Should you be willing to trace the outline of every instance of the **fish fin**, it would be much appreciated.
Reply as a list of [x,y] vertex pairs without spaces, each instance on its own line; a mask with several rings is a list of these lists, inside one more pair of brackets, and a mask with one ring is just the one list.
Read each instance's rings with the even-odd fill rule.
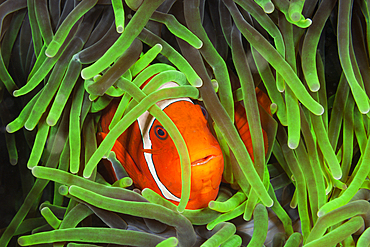
[[256,91],[256,95],[258,103],[265,109],[265,111],[269,113],[269,115],[273,115],[271,113],[270,106],[272,102],[271,101],[267,95],[267,94],[263,92],[263,91],[258,88],[256,88],[255,91]]
[[[242,103],[236,103],[235,106],[235,124],[242,139],[247,149],[251,156],[252,160],[254,160],[252,142],[249,127],[244,106]],[[271,116],[271,111],[270,109],[271,101],[267,95],[267,94],[263,92],[263,91],[256,87],[255,91],[256,93],[257,100],[259,105]],[[264,141],[265,149],[265,154],[266,154],[269,146],[268,141],[267,134],[262,125],[262,131]],[[261,118],[261,122],[263,126],[264,125],[262,120]],[[260,114],[261,116],[261,111]]]
[[102,132],[107,133],[109,132],[109,126],[114,116],[119,104],[119,101],[117,100],[112,100],[110,104],[103,110],[103,112],[101,120],[101,124]]
[[[142,173],[140,169],[136,164],[130,155],[125,148],[119,141],[115,141],[115,143],[112,149],[115,153],[118,160],[124,168],[125,170],[135,182],[136,179],[141,179],[142,177]],[[105,166],[108,171],[109,174],[114,174],[114,176],[110,175],[111,177],[112,178],[117,180],[117,174],[115,174],[115,170],[112,164],[108,160],[109,166]],[[103,132],[99,132],[98,135],[98,141],[100,142],[105,138],[107,134]]]
[[152,79],[158,74],[154,74],[154,75],[147,79],[140,87],[142,90],[149,82],[150,80],[151,82],[151,78]]
[[[239,133],[239,134],[251,157],[252,161],[254,161],[253,150],[251,135],[250,133],[249,126],[246,116],[245,108],[243,107],[241,103],[236,103],[235,106],[235,124]],[[267,135],[264,129],[262,127],[262,132],[264,141],[265,151],[265,155],[267,152],[268,144]]]
[[142,150],[144,153],[157,154],[163,153],[164,150],[162,149],[142,149]]

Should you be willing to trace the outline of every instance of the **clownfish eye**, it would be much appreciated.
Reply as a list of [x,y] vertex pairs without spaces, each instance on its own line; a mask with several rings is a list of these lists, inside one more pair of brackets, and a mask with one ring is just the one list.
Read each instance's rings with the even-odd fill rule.
[[157,137],[161,140],[165,140],[168,136],[167,132],[166,131],[163,127],[164,126],[156,125],[154,128],[154,132]]
[[203,114],[206,119],[207,121],[208,119],[208,113],[206,109],[202,106],[200,105],[201,110]]

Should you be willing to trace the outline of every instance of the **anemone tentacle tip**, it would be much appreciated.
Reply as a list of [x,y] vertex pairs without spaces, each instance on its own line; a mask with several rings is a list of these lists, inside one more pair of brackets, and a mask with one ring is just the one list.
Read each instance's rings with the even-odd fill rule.
[[310,18],[306,18],[305,22],[308,28],[312,23],[312,20]]
[[270,198],[266,204],[264,205],[267,207],[272,207],[274,205],[274,201]]
[[76,175],[78,171],[75,170],[77,169],[70,169],[70,172],[75,175]]
[[20,96],[19,95],[18,91],[20,90],[14,90],[13,92],[13,96],[16,97]]
[[19,237],[17,241],[20,246],[25,246],[26,244],[24,238],[27,238],[27,236],[22,236],[20,237]]
[[340,172],[339,174],[335,174],[335,176],[333,173],[333,178],[337,180],[341,179],[342,177],[342,173]]
[[301,18],[301,13],[299,12],[294,12],[292,13],[291,13],[289,17],[290,17],[293,22],[298,22]]
[[85,80],[90,79],[86,76],[86,72],[85,69],[82,69],[81,72],[81,77]]
[[359,111],[363,114],[365,114],[369,113],[370,109],[368,106],[367,108],[363,109],[362,109]]
[[299,142],[294,141],[296,140],[291,141],[293,140],[289,140],[288,143],[288,147],[291,149],[296,149],[298,146]]
[[54,55],[49,53],[45,52],[45,55],[50,58],[54,57]]
[[33,175],[34,176],[37,178],[37,173],[36,175],[38,168],[37,166],[32,166],[34,167],[30,167],[31,172]]
[[194,82],[194,86],[197,87],[201,87],[203,84],[203,82],[201,78],[197,78]]
[[318,218],[319,217],[321,217],[325,214],[323,212],[319,210],[317,213]]
[[124,29],[125,28],[121,25],[119,25],[119,27],[118,25],[116,29],[117,33],[123,33]]
[[16,158],[12,158],[9,160],[11,165],[15,166],[18,162],[18,159]]
[[278,109],[278,105],[275,103],[271,103],[270,108],[272,114],[275,114]]
[[48,57],[54,57],[57,53],[58,52],[61,45],[58,41],[54,40],[52,40],[49,44],[45,51],[45,55]]
[[269,3],[266,3],[263,7],[265,13],[270,14],[274,11],[275,7],[273,3],[271,2],[267,2]]
[[179,241],[178,240],[178,239],[174,237],[170,237],[172,238],[168,238],[171,240],[167,243],[172,246],[177,246]]
[[199,50],[200,49],[203,47],[203,41],[202,43],[201,39],[199,43],[195,48]]
[[65,185],[60,185],[58,189],[58,191],[61,195],[65,196],[68,195],[69,189],[69,187]]
[[319,116],[323,115],[323,114],[325,111],[324,107],[321,105],[320,106],[320,112],[319,110],[317,115]]
[[185,208],[182,207],[182,208],[177,207],[177,212],[181,214],[182,213],[184,212]]
[[320,84],[316,83],[310,86],[310,90],[313,92],[315,92],[319,91],[320,87]]
[[163,46],[159,43],[158,42],[155,46],[159,48],[161,51],[163,48]]
[[27,122],[24,126],[26,130],[31,131],[35,128],[34,127],[27,125]]
[[50,51],[50,49],[46,49],[45,54],[47,57],[51,58],[55,56],[56,54],[56,52],[54,51]]
[[12,130],[10,126],[9,127],[9,123],[6,127],[6,132],[11,133],[12,133]]
[[47,125],[52,126],[54,126],[56,123],[55,119],[50,117],[47,117],[46,121]]

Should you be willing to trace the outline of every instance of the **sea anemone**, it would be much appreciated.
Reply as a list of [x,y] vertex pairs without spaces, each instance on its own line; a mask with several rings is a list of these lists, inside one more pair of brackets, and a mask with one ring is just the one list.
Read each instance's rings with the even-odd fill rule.
[[[370,74],[369,60],[370,6],[368,1],[330,0],[212,0],[124,0],[4,0],[0,5],[0,118],[8,156],[2,160],[0,183],[3,211],[11,214],[17,210],[13,219],[2,215],[0,246],[15,245],[16,240],[20,246],[113,246],[117,245],[140,246],[278,246],[368,246],[370,241],[369,219],[370,211],[369,197],[370,147],[368,143]],[[139,191],[133,188],[131,177],[125,177],[111,185],[104,180],[97,168],[102,159],[119,162],[111,150],[116,139],[146,110],[165,127],[176,146],[181,162],[182,189],[180,203],[176,206],[148,188]],[[156,104],[161,99],[188,97],[200,102],[209,113],[209,123],[222,149],[225,167],[218,197],[205,208],[194,210],[185,209],[191,191],[190,159],[186,144],[175,124]],[[234,124],[234,104],[243,100],[250,129],[253,156],[249,154]],[[111,131],[100,144],[96,138],[102,112],[114,98],[120,100],[119,106],[109,127]],[[267,94],[272,103],[267,111],[273,113],[272,117],[257,103],[255,87]],[[180,87],[157,90],[158,85],[174,80]],[[140,88],[143,83],[154,76],[151,86]],[[264,144],[264,130],[269,144]]]

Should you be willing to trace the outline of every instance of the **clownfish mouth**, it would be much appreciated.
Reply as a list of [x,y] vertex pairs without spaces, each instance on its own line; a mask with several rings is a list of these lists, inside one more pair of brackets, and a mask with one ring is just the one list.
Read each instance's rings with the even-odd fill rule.
[[198,159],[196,160],[191,163],[191,166],[194,166],[203,165],[207,163],[215,157],[217,156],[214,155],[209,155],[204,157],[200,159]]

